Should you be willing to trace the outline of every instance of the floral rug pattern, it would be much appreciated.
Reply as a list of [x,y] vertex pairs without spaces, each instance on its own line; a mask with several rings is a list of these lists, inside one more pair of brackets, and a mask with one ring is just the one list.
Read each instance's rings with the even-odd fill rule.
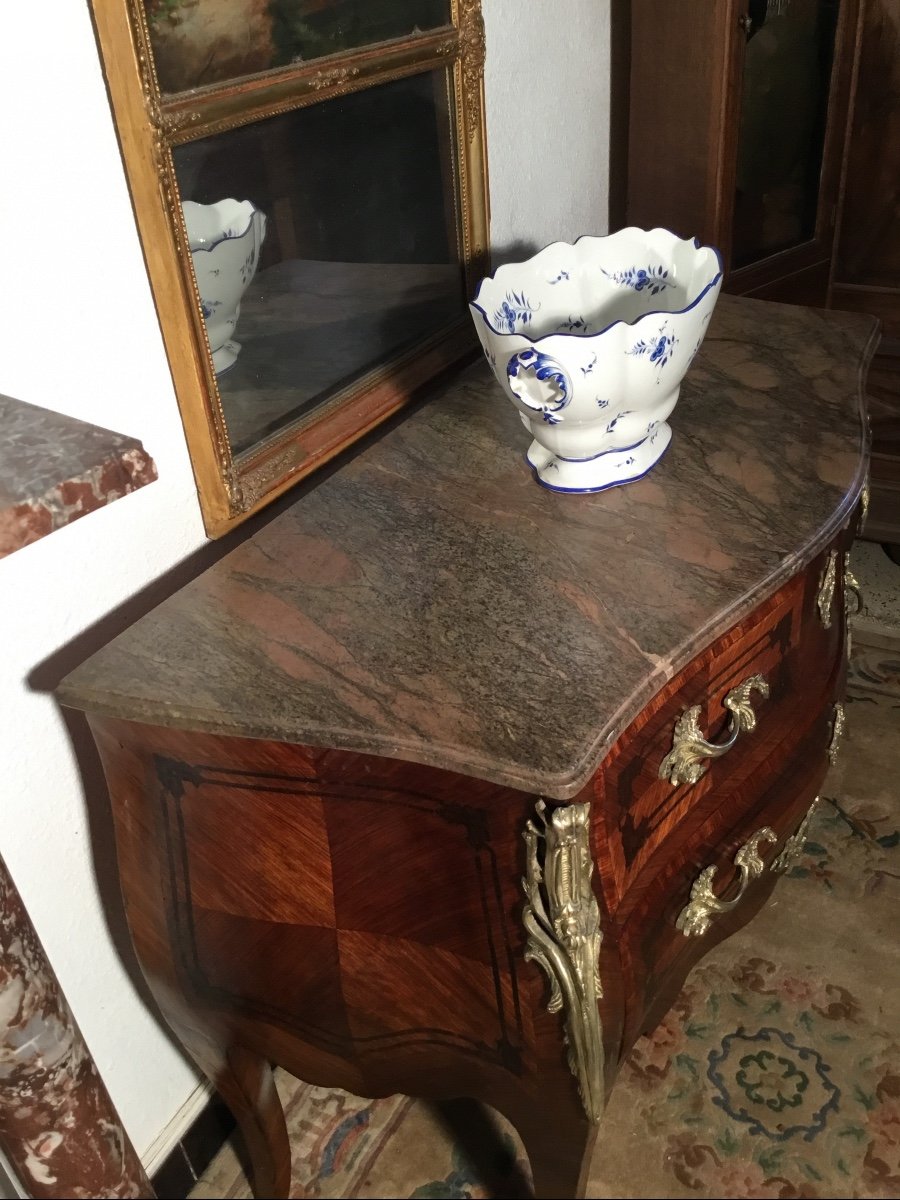
[[893,651],[871,647],[865,644],[858,638],[854,644],[854,649],[848,674],[848,686],[851,692],[873,692],[893,699],[896,704],[900,704],[900,648]]
[[862,1002],[846,987],[787,970],[768,958],[743,957],[728,965],[702,964],[693,972],[674,1009],[653,1036],[639,1043],[624,1069],[633,1090],[639,1091],[635,1107],[652,1142],[664,1148],[663,1158],[673,1178],[661,1194],[698,1194],[707,1196],[754,1197],[897,1196],[900,1192],[900,1044],[887,1028],[869,1023]]
[[[804,854],[754,921],[707,956],[693,971],[672,1010],[650,1036],[642,1039],[622,1066],[609,1103],[594,1156],[588,1190],[590,1197],[900,1198],[900,770],[900,688],[895,698],[853,685],[847,705],[847,731],[839,763],[830,773],[810,827]],[[295,1153],[294,1180],[296,1195],[482,1198],[492,1193],[425,1105],[402,1096],[372,1102],[299,1083],[282,1074],[279,1079]],[[498,1160],[494,1165],[494,1195],[523,1195],[529,1171],[514,1130],[498,1117]],[[194,1191],[194,1197],[249,1197],[250,1193],[233,1151],[227,1146]]]

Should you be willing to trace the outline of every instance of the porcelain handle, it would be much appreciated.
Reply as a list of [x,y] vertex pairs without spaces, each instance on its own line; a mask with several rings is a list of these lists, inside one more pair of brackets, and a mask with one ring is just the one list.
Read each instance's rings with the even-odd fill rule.
[[724,696],[723,705],[731,714],[726,739],[719,743],[711,743],[704,738],[699,728],[700,705],[685,710],[675,723],[672,749],[662,761],[658,773],[660,778],[668,778],[673,786],[696,783],[705,771],[708,759],[721,757],[734,746],[742,732],[751,732],[756,727],[756,717],[750,701],[751,692],[756,690],[765,698],[769,693],[769,686],[761,675],[755,674]]

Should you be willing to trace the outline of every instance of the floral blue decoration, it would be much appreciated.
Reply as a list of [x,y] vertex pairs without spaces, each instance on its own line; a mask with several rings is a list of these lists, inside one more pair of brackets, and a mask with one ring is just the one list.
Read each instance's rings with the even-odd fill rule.
[[207,320],[212,317],[216,308],[220,307],[223,302],[220,300],[212,300],[212,301],[201,298],[201,306],[203,318]]
[[662,265],[654,266],[650,265],[646,268],[631,267],[624,270],[610,272],[601,268],[602,273],[613,282],[623,286],[628,287],[637,292],[648,290],[650,295],[656,295],[668,287],[674,286],[674,282],[668,278],[669,272]]
[[547,281],[550,285],[554,285],[562,281],[568,281],[570,278],[570,273],[564,270],[560,270],[555,279]]
[[[551,424],[559,423],[560,419],[552,415],[566,407],[571,401],[571,390],[569,380],[561,365],[553,358],[530,347],[515,354],[507,362],[507,375],[512,391],[529,406],[542,413],[544,420]],[[559,397],[556,403],[538,405],[530,403],[525,397],[521,397],[519,392],[513,384],[523,372],[531,373],[539,381],[550,381],[555,384],[559,392]]]
[[674,334],[669,331],[665,323],[661,326],[658,334],[646,340],[640,340],[626,353],[632,356],[648,356],[650,363],[660,370],[670,361],[678,341]]
[[556,329],[566,329],[572,332],[578,330],[587,330],[588,324],[582,316],[574,317],[570,315],[568,320],[560,321]]
[[584,377],[591,373],[592,373],[596,365],[598,357],[596,353],[594,353],[591,360],[588,365],[580,368]]
[[599,408],[602,409],[608,407],[610,400],[608,399],[602,399],[596,396],[596,402]]
[[256,259],[256,251],[255,247],[251,247],[250,251],[241,268],[241,274],[242,282],[246,284],[253,275]]
[[495,311],[494,318],[495,322],[509,333],[515,333],[520,322],[523,326],[528,324],[537,309],[531,305],[524,293],[509,292],[500,308]]
[[606,432],[609,433],[613,432],[619,420],[625,416],[630,414],[633,410],[624,410],[616,415],[611,422],[607,425]]

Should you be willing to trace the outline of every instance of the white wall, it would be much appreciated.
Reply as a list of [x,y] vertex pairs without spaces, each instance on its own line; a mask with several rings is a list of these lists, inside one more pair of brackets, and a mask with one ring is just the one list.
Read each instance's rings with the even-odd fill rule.
[[[204,536],[186,448],[132,216],[86,4],[47,0],[5,7],[0,15],[0,216],[4,233],[0,275],[0,392],[136,436],[156,459],[159,481],[0,561],[0,627],[3,631],[0,719],[2,746],[0,846],[130,1135],[142,1156],[194,1089],[196,1079],[149,1016],[128,980],[109,938],[96,885],[82,781],[53,700],[32,690],[26,678],[36,665],[203,543]],[[608,110],[608,8],[603,0],[483,0],[488,40],[486,79],[494,244],[502,251],[606,229]]]
[[0,274],[0,392],[139,437],[157,462],[160,480],[0,561],[0,731],[0,847],[138,1152],[142,1154],[195,1086],[194,1077],[137,998],[109,939],[96,887],[81,778],[53,700],[30,689],[25,679],[34,666],[205,541],[192,474],[126,189],[87,6],[67,0],[38,4],[5,5],[0,16],[0,228],[4,229]]
[[491,193],[491,233],[495,264],[533,252],[554,240],[572,240],[582,234],[605,234],[608,228],[609,70],[610,41],[608,0],[482,0],[487,42],[485,77]]

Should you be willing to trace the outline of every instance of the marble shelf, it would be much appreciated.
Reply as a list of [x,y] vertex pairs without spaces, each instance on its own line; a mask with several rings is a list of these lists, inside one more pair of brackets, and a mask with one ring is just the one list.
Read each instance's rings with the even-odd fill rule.
[[156,466],[138,440],[7,396],[0,395],[0,559],[157,478]]

